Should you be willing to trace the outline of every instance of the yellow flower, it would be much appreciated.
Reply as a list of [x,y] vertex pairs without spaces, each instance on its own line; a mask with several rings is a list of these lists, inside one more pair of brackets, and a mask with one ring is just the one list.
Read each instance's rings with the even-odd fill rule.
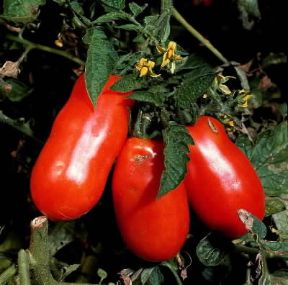
[[[171,40],[168,44],[168,45],[167,49],[163,48],[164,47],[158,46],[156,47],[158,52],[163,55],[161,66],[161,68],[168,66],[172,73],[174,73],[175,69],[175,61],[178,61],[183,59],[180,55],[176,54],[176,50],[177,46],[176,42],[172,41]],[[171,62],[171,66],[170,64]]]
[[241,103],[237,106],[244,108],[248,108],[248,103],[253,96],[254,95],[248,94],[243,96],[242,97],[240,100]]
[[161,75],[159,74],[155,74],[153,71],[154,66],[155,68],[155,62],[147,59],[145,58],[141,58],[137,64],[135,66],[136,68],[139,72],[141,77],[148,75],[152,77],[157,77]]
[[218,74],[215,78],[213,83],[216,89],[218,89],[223,94],[227,96],[231,95],[233,94],[231,90],[229,88],[225,83],[230,79],[236,77],[228,76],[223,76],[222,74]]

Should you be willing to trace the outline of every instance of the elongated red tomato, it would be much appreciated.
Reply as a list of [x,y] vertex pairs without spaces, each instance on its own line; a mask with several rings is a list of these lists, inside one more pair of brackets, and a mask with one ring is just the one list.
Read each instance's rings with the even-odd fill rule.
[[33,168],[31,178],[31,190],[32,198],[37,208],[51,220],[72,220],[78,218],[88,212],[99,200],[103,192],[109,172],[127,137],[129,117],[129,107],[130,103],[126,94],[108,90],[119,77],[111,75],[98,99],[95,108],[89,99],[83,74],[77,80],[68,101],[57,116],[48,139],[45,144]]
[[113,199],[116,216],[120,231],[124,241],[129,249],[136,255],[144,260],[153,261],[161,261],[169,259],[173,257],[179,252],[185,241],[189,228],[189,205],[186,190],[183,183],[175,189],[166,194],[160,198],[156,197],[159,189],[161,173],[164,167],[163,158],[163,146],[162,142],[146,139],[131,137],[125,144],[117,160],[116,167],[113,174]]
[[188,130],[193,139],[195,144],[190,147],[190,159],[188,166],[187,174],[185,178],[185,184],[188,191],[190,202],[194,211],[205,224],[210,228],[220,232],[230,238],[235,238],[244,235],[247,231],[244,225],[239,218],[238,213],[238,209],[244,209],[251,213],[260,219],[263,219],[265,212],[265,195],[260,181],[251,163],[245,155],[228,137],[223,126],[219,121],[212,117],[206,116],[201,116],[194,126],[189,126]]

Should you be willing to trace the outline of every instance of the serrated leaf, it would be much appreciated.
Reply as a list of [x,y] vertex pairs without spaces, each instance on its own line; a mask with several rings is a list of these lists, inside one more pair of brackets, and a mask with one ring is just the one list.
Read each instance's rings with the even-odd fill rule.
[[4,0],[3,3],[3,13],[1,17],[9,21],[16,23],[22,24],[26,24],[32,22],[37,19],[39,11],[40,6],[45,4],[47,0],[16,0],[18,1],[12,0]]
[[99,17],[94,21],[93,20],[92,24],[99,24],[113,21],[121,19],[127,19],[128,15],[125,13],[121,11],[113,11],[115,12],[110,12]]
[[124,9],[125,7],[125,0],[101,0],[101,1],[103,4],[115,9],[120,10]]
[[144,11],[147,7],[147,5],[145,5],[141,6],[134,2],[130,3],[129,4],[129,8],[132,13],[134,17],[136,17]]
[[269,196],[280,196],[288,193],[288,123],[287,121],[280,124],[272,130],[267,131],[260,136],[256,143],[253,147],[246,142],[245,144],[245,148],[243,148],[243,141],[242,145],[237,143],[246,153],[249,158],[254,166],[260,178],[266,193]]
[[134,74],[130,74],[122,78],[113,85],[111,87],[112,90],[115,90],[121,92],[128,92],[128,91],[140,89],[142,86],[143,88],[143,84],[142,84],[144,81]]
[[150,103],[154,105],[159,107],[159,106],[163,105],[163,97],[160,96],[160,94],[156,94],[151,92],[145,91],[137,91],[128,97],[131,99],[142,102]]
[[203,265],[208,266],[218,266],[225,263],[228,257],[228,253],[223,249],[214,245],[211,241],[213,239],[210,239],[210,235],[205,237],[197,244],[196,249],[196,253],[199,260]]
[[212,68],[208,65],[204,65],[189,72],[184,76],[183,81],[176,90],[174,95],[176,102],[177,106],[181,108],[187,108],[189,109],[192,104],[196,102],[196,100],[206,92],[211,85],[215,76]]
[[85,41],[89,43],[89,45],[87,53],[87,57],[85,67],[85,74],[86,84],[89,94],[89,96],[93,104],[96,104],[97,99],[103,88],[110,74],[113,69],[118,56],[114,49],[112,44],[107,38],[104,32],[98,28],[94,28],[89,31]]
[[176,188],[184,178],[186,171],[186,165],[189,160],[188,156],[189,150],[188,145],[193,143],[191,136],[188,133],[185,127],[180,125],[171,125],[163,131],[163,139],[165,144],[164,153],[164,171],[162,172],[159,192],[158,193],[158,197],[159,197]]
[[266,209],[265,214],[266,216],[270,216],[283,211],[286,209],[286,206],[284,201],[278,197],[266,197]]

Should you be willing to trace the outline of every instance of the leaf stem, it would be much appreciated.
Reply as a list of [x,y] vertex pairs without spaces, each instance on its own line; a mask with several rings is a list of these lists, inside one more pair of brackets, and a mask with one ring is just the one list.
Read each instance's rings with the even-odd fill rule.
[[174,8],[172,10],[172,14],[178,22],[182,25],[198,40],[207,48],[221,61],[225,64],[229,64],[229,61],[221,54],[219,50],[214,47],[210,42],[210,41],[205,38],[204,37],[204,36],[197,31],[192,25],[188,23],[184,17]]
[[64,57],[80,65],[85,65],[85,62],[83,61],[79,58],[70,54],[65,51],[60,50],[47,46],[35,43],[32,42],[21,37],[19,37],[9,34],[11,35],[7,35],[7,37],[8,39],[22,44],[26,46],[28,46],[29,51],[33,49],[37,49],[40,50],[57,55]]

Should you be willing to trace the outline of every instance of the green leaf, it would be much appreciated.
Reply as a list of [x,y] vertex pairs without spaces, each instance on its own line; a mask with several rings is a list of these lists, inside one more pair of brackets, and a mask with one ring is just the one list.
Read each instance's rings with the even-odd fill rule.
[[85,14],[83,8],[78,1],[71,1],[69,4],[69,5],[74,12],[79,15],[83,16]]
[[8,78],[4,80],[0,80],[0,95],[9,99],[10,101],[15,102],[19,102],[21,101],[31,93],[31,92],[30,88],[20,81],[12,78]]
[[125,0],[101,0],[101,1],[104,5],[108,5],[107,6],[117,10],[123,10],[125,7]]
[[73,222],[58,222],[52,229],[50,226],[49,241],[49,251],[51,255],[52,256],[53,256],[62,248],[74,240],[75,236],[75,223]]
[[275,214],[274,213],[272,217],[279,234],[281,240],[283,240],[288,241],[288,230],[287,226],[288,222],[288,210],[283,211]]
[[129,3],[129,8],[132,13],[134,17],[136,17],[140,14],[147,8],[147,4],[146,4],[142,6],[141,6],[134,2],[130,2],[132,3]]
[[266,197],[266,216],[270,216],[283,211],[286,209],[286,206],[284,201],[278,197]]
[[144,30],[146,34],[150,35],[154,35],[155,33],[155,29],[159,16],[160,15],[153,15],[151,16],[146,16],[144,19]]
[[147,35],[153,35],[160,43],[164,44],[167,40],[170,34],[170,16],[171,18],[170,10],[166,10],[160,15],[154,15],[145,17],[144,22],[145,23],[144,30]]
[[14,22],[14,23],[25,24],[32,22],[37,19],[39,12],[39,8],[40,6],[45,4],[47,0],[4,0],[3,5],[3,14],[0,16],[6,20]]
[[164,152],[164,163],[165,167],[161,177],[161,181],[158,196],[159,197],[176,188],[184,178],[186,171],[186,165],[189,160],[188,156],[189,150],[188,145],[193,143],[191,136],[188,133],[185,127],[180,125],[171,125],[163,131],[163,137],[165,145]]
[[93,20],[92,24],[99,24],[113,21],[121,19],[127,19],[128,15],[124,12],[120,11],[116,11],[114,12],[110,12],[99,17],[94,21]]
[[[171,14],[168,12],[170,11],[165,11],[158,17],[154,25],[154,29],[152,31],[153,35],[158,39],[160,43],[164,44],[166,42],[170,35],[170,22]],[[147,28],[151,30],[152,27],[151,26],[147,26]]]
[[124,25],[120,25],[116,26],[116,28],[125,30],[130,31],[134,31],[138,32],[140,31],[140,27],[138,25],[134,24],[122,24]]
[[236,142],[245,152],[254,166],[261,180],[266,193],[269,196],[280,196],[288,193],[288,154],[288,123],[287,121],[280,124],[274,128],[263,133],[258,139],[255,145],[253,146],[246,141],[245,144],[242,137],[242,142]]
[[104,32],[98,28],[94,28],[88,31],[88,33],[85,37],[89,45],[87,53],[87,58],[85,66],[85,74],[86,84],[89,94],[89,96],[94,105],[95,103],[96,105],[97,99],[114,67],[115,62],[118,56],[114,49],[112,44],[107,38]]
[[151,92],[145,91],[137,91],[130,95],[129,98],[137,101],[149,103],[154,104],[154,105],[159,107],[159,106],[163,105],[163,97],[160,96],[160,94],[156,94]]
[[127,92],[133,90],[139,89],[143,87],[143,84],[144,80],[140,78],[136,75],[135,74],[131,74],[122,78],[113,85],[112,85],[111,89],[114,90],[121,92]]
[[226,261],[228,257],[228,253],[223,249],[213,244],[212,241],[211,235],[207,235],[197,244],[196,249],[196,253],[199,260],[203,265],[208,266],[218,266],[226,263]]
[[164,281],[164,277],[160,270],[159,266],[155,266],[153,267],[144,269],[141,273],[141,278],[140,276],[141,284],[143,285],[148,284],[155,285],[159,285],[163,283]]
[[251,232],[258,235],[257,236],[261,239],[264,239],[267,234],[267,229],[264,223],[257,218],[246,210],[245,209],[242,209],[238,210],[238,213],[240,220],[244,223],[246,228]]
[[193,103],[195,103],[197,99],[205,93],[211,85],[215,76],[212,68],[207,64],[205,64],[200,67],[196,68],[189,72],[183,77],[183,81],[176,90],[174,96],[178,107],[186,109],[187,108],[189,109]]

